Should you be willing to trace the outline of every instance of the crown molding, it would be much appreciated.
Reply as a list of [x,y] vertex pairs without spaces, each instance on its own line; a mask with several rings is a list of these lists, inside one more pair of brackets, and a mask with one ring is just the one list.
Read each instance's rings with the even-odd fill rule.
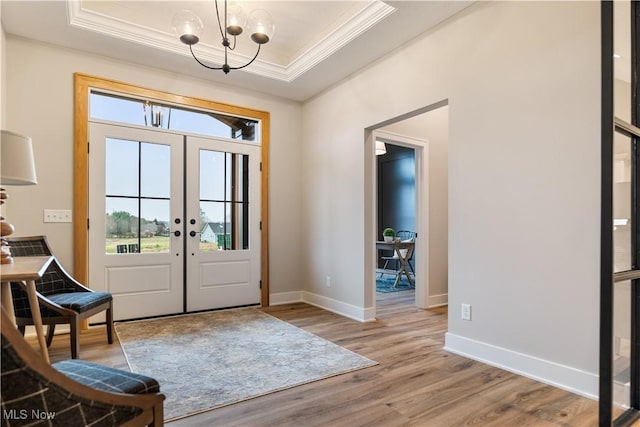
[[[298,56],[285,66],[276,64],[257,58],[252,65],[243,71],[264,77],[285,82],[292,82],[394,12],[395,8],[379,0],[372,0],[342,25]],[[190,52],[173,34],[82,8],[82,2],[78,0],[66,0],[68,24],[73,27],[94,32],[115,38],[184,56],[191,57]],[[224,49],[204,43],[199,43],[193,49],[199,59],[206,63],[219,64],[224,63]],[[252,58],[236,52],[229,52],[228,61],[232,67],[246,64]]]
[[345,46],[388,16],[396,11],[397,9],[381,1],[373,0],[341,26],[303,53],[291,61],[287,68],[287,73],[290,81],[294,80]]

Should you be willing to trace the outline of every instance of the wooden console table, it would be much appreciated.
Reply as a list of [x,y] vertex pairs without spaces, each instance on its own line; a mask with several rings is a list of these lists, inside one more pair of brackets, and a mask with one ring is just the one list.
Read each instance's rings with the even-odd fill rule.
[[48,363],[50,363],[39,306],[35,284],[35,280],[40,279],[53,259],[53,256],[34,256],[32,257],[15,257],[13,263],[9,264],[2,264],[0,267],[0,279],[2,284],[1,295],[2,305],[6,310],[11,320],[15,323],[15,316],[10,282],[22,282],[28,297],[38,340],[44,360]]

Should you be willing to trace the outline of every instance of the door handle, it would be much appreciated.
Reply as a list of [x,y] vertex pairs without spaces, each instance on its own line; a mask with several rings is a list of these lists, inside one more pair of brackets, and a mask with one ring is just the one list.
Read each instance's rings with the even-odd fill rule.
[[189,233],[191,237],[195,237],[197,234],[201,234],[201,232],[197,232],[193,230],[191,231],[189,232],[191,233]]
[[181,236],[181,232],[179,230],[175,230],[177,231],[174,231],[174,235],[177,237]]

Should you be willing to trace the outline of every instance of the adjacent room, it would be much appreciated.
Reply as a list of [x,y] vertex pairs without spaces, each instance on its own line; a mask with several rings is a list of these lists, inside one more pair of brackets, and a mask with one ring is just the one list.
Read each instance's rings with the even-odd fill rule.
[[637,426],[640,418],[639,209],[640,114],[638,77],[640,2],[539,1],[120,1],[0,1],[0,93],[2,237],[2,420],[8,426],[48,421],[53,425],[304,426],[614,425]]

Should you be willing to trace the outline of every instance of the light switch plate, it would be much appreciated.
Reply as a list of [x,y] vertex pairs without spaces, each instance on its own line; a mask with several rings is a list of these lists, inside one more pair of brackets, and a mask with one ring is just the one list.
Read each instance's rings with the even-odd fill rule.
[[44,209],[44,215],[43,222],[48,223],[54,222],[61,223],[72,223],[72,211],[68,210]]

